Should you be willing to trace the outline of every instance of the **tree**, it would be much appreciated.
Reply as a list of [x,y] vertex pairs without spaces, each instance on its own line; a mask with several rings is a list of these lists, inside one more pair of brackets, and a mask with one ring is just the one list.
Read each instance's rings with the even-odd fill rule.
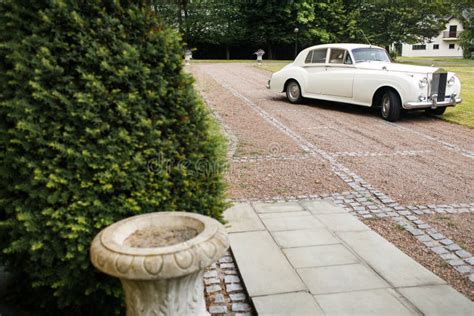
[[460,38],[460,45],[463,49],[464,58],[474,58],[474,9],[463,9],[463,19],[460,19],[463,21],[464,29],[461,33]]
[[191,77],[182,71],[182,45],[176,33],[161,24],[146,1],[49,1],[1,0],[0,8],[0,262],[17,277],[10,291],[18,289],[20,303],[54,310],[68,308],[62,313],[101,314],[120,310],[122,302],[120,282],[96,271],[89,262],[88,250],[92,239],[100,229],[120,219],[137,214],[160,211],[181,211],[196,212],[222,219],[224,185],[220,168],[223,158],[222,141],[212,127],[207,111],[193,90]]
[[444,28],[445,24],[444,17],[447,11],[446,7],[441,1],[437,0],[433,1],[429,0],[383,0],[379,1],[359,1],[357,7],[352,6],[353,10],[358,10],[361,17],[358,26],[365,34],[371,43],[387,47],[394,43],[411,43],[422,42],[435,36]]
[[450,0],[451,8],[451,14],[455,17],[462,21],[463,25],[463,30],[460,35],[460,45],[463,49],[464,57],[467,58],[473,58],[474,54],[474,7],[471,0]]
[[279,44],[288,44],[294,41],[293,29],[297,26],[296,19],[296,13],[294,7],[293,1],[261,0],[245,1],[238,2],[241,23],[246,26],[245,33],[245,37],[247,41],[255,44],[265,46],[269,59],[273,59],[273,46]]
[[172,1],[155,0],[153,3],[154,10],[166,23],[180,31],[188,47],[191,48],[198,44],[204,44],[225,45],[227,59],[230,58],[229,46],[237,44],[242,40],[245,32],[238,15],[238,5],[229,5],[227,1],[217,0],[187,1],[182,0]]
[[[472,7],[471,0],[452,0],[448,2],[440,0],[332,0],[257,0],[253,1],[237,0],[230,3],[222,0],[176,0],[172,1],[154,0],[159,4],[156,11],[181,32],[188,45],[203,44],[223,45],[227,47],[239,44],[249,44],[267,49],[267,57],[272,58],[274,47],[289,47],[296,39],[294,29],[299,28],[298,36],[299,42],[305,46],[333,42],[366,42],[366,37],[371,43],[387,47],[395,43],[410,43],[421,42],[435,36],[444,28],[445,18],[455,4],[458,13]],[[468,38],[470,33],[466,31],[462,38]],[[470,40],[464,40],[467,44]]]
[[208,29],[213,31],[206,37],[207,41],[203,37],[202,41],[214,44],[221,44],[225,45],[226,53],[226,59],[230,59],[230,46],[238,44],[243,41],[245,41],[244,35],[246,31],[247,26],[243,24],[240,15],[239,8],[236,4],[232,5],[224,4],[219,0],[214,0],[214,12],[208,16],[210,21],[214,21],[213,26],[209,26]]
[[320,1],[312,0],[305,0],[301,1],[295,1],[295,5],[297,24],[300,30],[300,38],[302,43],[308,45],[314,45],[320,43],[343,42],[349,41],[356,36],[358,11],[355,10],[351,11],[347,9],[342,0],[331,1],[329,0]]

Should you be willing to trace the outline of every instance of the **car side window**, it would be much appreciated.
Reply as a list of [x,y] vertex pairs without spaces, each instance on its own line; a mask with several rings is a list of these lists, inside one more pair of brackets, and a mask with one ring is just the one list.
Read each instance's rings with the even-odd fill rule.
[[311,50],[306,57],[305,62],[306,63],[311,63],[312,58],[313,50]]
[[344,64],[349,64],[349,65],[353,64],[352,60],[348,51],[346,51],[346,55],[344,60]]
[[329,63],[334,64],[342,64],[344,61],[344,56],[346,51],[343,49],[341,49],[331,48],[330,53]]
[[315,49],[317,50],[313,50],[312,59],[312,63],[325,63],[326,59],[326,57],[327,49]]

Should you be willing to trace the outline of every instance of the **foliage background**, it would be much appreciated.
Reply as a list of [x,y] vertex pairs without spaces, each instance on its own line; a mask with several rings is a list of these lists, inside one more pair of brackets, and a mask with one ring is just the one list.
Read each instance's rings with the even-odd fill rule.
[[[394,43],[414,43],[426,40],[438,34],[445,26],[445,20],[450,16],[456,16],[468,25],[464,12],[472,12],[472,0],[225,0],[152,0],[154,10],[170,25],[179,30],[188,46],[196,49],[195,58],[204,58],[251,59],[255,51],[260,48],[266,50],[268,59],[294,59],[296,37],[298,37],[298,49],[322,43],[339,42],[366,42],[366,38],[373,44],[386,47]],[[465,32],[464,37],[469,37],[464,41],[468,43],[472,38],[472,32]],[[299,29],[298,33],[293,32],[295,28]]]

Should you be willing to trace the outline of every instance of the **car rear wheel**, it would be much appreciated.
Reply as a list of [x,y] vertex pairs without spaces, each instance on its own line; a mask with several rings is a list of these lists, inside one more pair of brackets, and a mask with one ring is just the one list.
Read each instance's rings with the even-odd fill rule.
[[435,115],[441,115],[446,111],[446,107],[439,107],[435,109],[426,109],[426,111],[424,111],[428,114]]
[[288,82],[286,86],[286,95],[289,102],[294,104],[299,103],[301,103],[302,100],[301,89],[299,85],[296,81],[292,80],[293,81]]
[[401,108],[401,104],[400,100],[398,96],[395,92],[391,90],[387,90],[383,95],[381,99],[381,114],[384,119],[392,122],[396,121],[400,118]]

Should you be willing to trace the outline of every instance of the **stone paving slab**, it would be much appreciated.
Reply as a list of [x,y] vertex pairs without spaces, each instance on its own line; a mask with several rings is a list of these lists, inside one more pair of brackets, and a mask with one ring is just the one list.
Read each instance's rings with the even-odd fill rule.
[[355,291],[362,290],[373,289],[388,288],[389,284],[382,279],[372,270],[360,264],[352,264],[350,265],[341,265],[311,268],[307,268],[297,269],[298,274],[300,275],[303,281],[308,287],[312,294],[324,294]]
[[[291,315],[292,310],[296,315],[302,315],[316,306],[316,310],[307,314],[317,315],[323,312],[328,315],[438,315],[474,315],[473,303],[450,287],[441,279],[419,264],[346,211],[333,209],[333,204],[309,203],[316,201],[282,202],[282,209],[277,208],[280,203],[253,203],[256,212],[250,212],[248,203],[242,212],[245,216],[234,216],[238,222],[243,217],[258,218],[263,224],[263,231],[230,232],[229,237],[235,259],[250,297],[260,315]],[[256,229],[252,225],[241,225],[242,229]],[[308,297],[314,298],[315,304]],[[298,203],[305,204],[304,208]]]
[[294,268],[302,268],[349,264],[356,263],[360,260],[346,248],[340,244],[335,244],[333,245],[326,245],[306,247],[282,249],[283,251]]
[[287,212],[269,213],[259,213],[258,215],[263,221],[263,219],[274,218],[285,218],[292,217],[307,216],[311,216],[312,214],[308,211],[295,211],[291,212]]
[[270,203],[254,202],[253,205],[255,209],[258,213],[265,213],[282,212],[303,211],[304,211],[304,208],[297,202],[288,202],[274,203]]
[[433,315],[446,316],[444,315],[470,316],[474,316],[474,303],[459,293],[451,287],[447,285],[438,285],[436,286],[429,286],[405,288],[400,288],[397,290],[401,293],[414,304],[416,305],[418,309],[426,315]]
[[306,292],[296,292],[294,293],[288,293],[275,295],[255,297],[253,298],[253,302],[258,315],[287,315],[302,316],[306,315],[308,316],[312,315],[316,316],[320,315],[324,315],[324,313],[318,305],[312,295]]
[[316,228],[322,228],[325,226],[321,222],[314,218],[314,217],[310,215],[308,216],[301,216],[285,217],[263,218],[263,222],[269,231],[281,231],[296,230]]
[[252,207],[249,203],[241,203],[234,206],[228,209],[224,213],[224,219],[229,222],[226,226],[227,231],[230,233],[237,232],[249,231],[266,230],[262,223],[260,219],[255,212]]
[[319,215],[315,215],[316,218],[327,226],[330,230],[335,232],[352,231],[367,231],[371,229],[364,224],[354,216],[350,214],[346,213],[347,214],[333,214]]
[[247,290],[251,297],[256,296],[294,292],[306,290],[306,286],[303,284],[298,275],[276,244],[268,232],[263,231],[261,232],[250,232],[229,234],[229,238],[234,256],[236,260]]
[[383,277],[395,287],[417,286],[439,284],[446,284],[443,280],[425,268],[382,237],[373,231],[366,231],[364,232],[342,232],[336,233],[339,237]]
[[343,209],[336,204],[329,201],[323,200],[309,200],[305,201],[301,201],[301,205],[302,205],[312,213],[315,214],[322,214],[343,213],[347,213],[347,211]]
[[317,295],[315,297],[317,301],[322,307],[326,315],[368,315],[378,316],[382,315],[387,316],[419,315],[409,304],[404,304],[397,293],[390,289],[378,289],[376,290],[369,290],[331,294]]
[[316,229],[314,230],[299,230],[291,231],[273,232],[272,234],[276,241],[279,246],[283,248],[300,247],[320,245],[341,243],[335,238],[333,234],[325,229]]

